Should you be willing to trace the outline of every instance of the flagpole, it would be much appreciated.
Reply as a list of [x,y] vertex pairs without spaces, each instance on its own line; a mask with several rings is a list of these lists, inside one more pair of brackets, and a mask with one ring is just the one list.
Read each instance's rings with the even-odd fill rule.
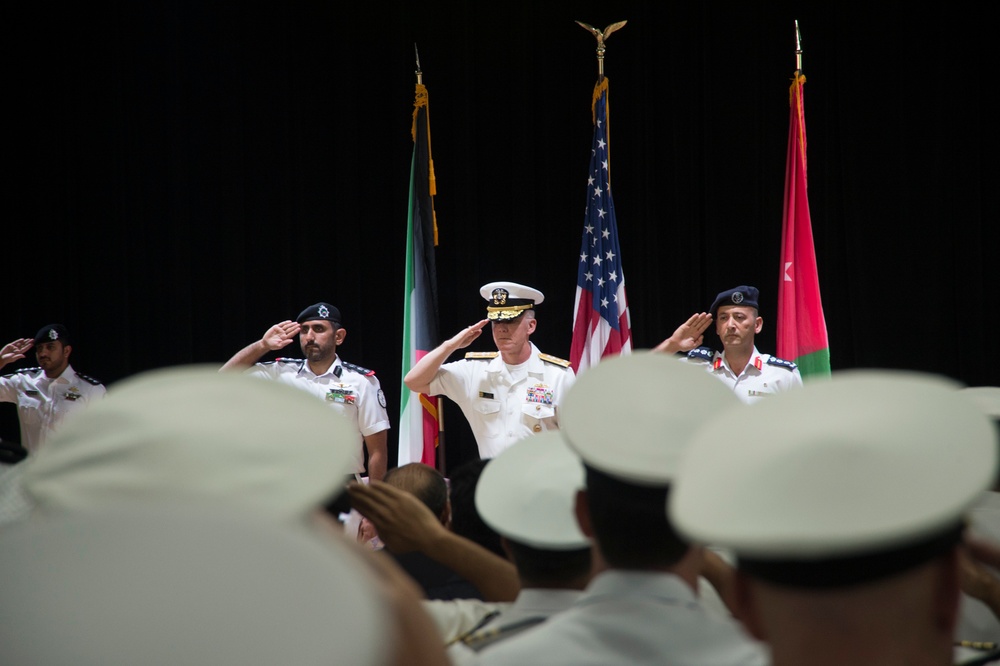
[[598,82],[604,81],[604,67],[605,41],[612,33],[626,25],[627,21],[622,21],[611,24],[602,31],[588,24],[578,21],[574,21],[579,25],[589,32],[593,34],[597,40],[598,45],[596,50],[598,65],[599,77]]
[[[443,415],[443,401],[439,396],[436,400],[438,427],[438,446],[435,452],[435,467],[442,475],[446,475],[444,426]],[[414,42],[415,60],[416,67],[415,72],[417,86],[422,85],[422,71],[417,44]]]
[[[415,56],[416,68],[415,73],[416,77],[416,81],[418,85],[422,85],[422,71],[420,63],[418,48],[416,43],[414,43]],[[797,21],[796,24],[797,27]]]
[[801,36],[797,18],[794,22],[795,26],[796,44],[796,75],[802,72],[802,58],[803,52],[801,46]]

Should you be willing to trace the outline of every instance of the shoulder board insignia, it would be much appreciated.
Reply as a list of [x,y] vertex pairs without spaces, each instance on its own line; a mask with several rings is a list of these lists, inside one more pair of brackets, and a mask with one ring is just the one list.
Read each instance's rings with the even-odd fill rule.
[[342,365],[346,368],[353,371],[366,376],[375,376],[375,371],[351,363],[343,362],[342,360]]
[[793,362],[782,359],[772,356],[770,356],[766,362],[768,365],[772,365],[785,368],[790,371],[793,371],[797,369],[797,365]]
[[32,374],[36,373],[42,369],[39,367],[32,367],[30,368],[24,368],[20,369],[8,374],[2,376],[7,377],[11,377],[16,375],[25,374]]
[[300,359],[285,357],[280,357],[275,359],[274,363],[281,363],[285,364],[292,363],[304,363],[304,359]]
[[449,647],[454,644],[459,643],[463,643],[469,638],[484,628],[488,624],[501,614],[499,610],[493,610],[484,616],[469,630],[448,642],[445,647]]
[[499,641],[507,639],[542,623],[547,619],[544,617],[532,617],[524,620],[496,628],[488,627],[481,631],[467,637],[462,641],[466,646],[475,652],[481,651]]
[[687,358],[693,361],[706,362],[711,362],[715,356],[715,352],[709,347],[699,347],[688,352]]
[[77,377],[89,384],[97,386],[101,385],[102,383],[100,380],[79,372],[76,372]]
[[566,368],[568,368],[571,366],[571,362],[545,353],[539,353],[538,356],[543,361]]
[[495,358],[499,355],[499,352],[469,352],[465,354],[465,359],[474,360],[487,360]]

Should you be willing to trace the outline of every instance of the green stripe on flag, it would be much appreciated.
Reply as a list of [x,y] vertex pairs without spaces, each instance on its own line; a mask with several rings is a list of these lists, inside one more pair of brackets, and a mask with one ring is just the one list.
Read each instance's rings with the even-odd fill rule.
[[830,366],[830,355],[829,348],[824,348],[812,353],[803,355],[795,359],[795,361],[804,380],[821,377],[829,377],[831,373]]

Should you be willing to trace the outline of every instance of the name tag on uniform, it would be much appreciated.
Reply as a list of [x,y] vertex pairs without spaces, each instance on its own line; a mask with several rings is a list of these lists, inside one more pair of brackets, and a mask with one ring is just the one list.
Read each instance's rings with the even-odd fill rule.
[[482,398],[490,399],[494,399],[494,394],[489,392],[480,391],[479,393],[479,397]]
[[40,392],[36,389],[28,389],[24,391],[26,395],[34,397],[40,395]]

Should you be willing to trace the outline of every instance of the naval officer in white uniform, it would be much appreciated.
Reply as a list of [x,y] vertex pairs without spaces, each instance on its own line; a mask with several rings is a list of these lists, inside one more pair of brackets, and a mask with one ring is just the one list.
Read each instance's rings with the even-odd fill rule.
[[[535,308],[545,300],[542,292],[530,287],[510,282],[493,282],[483,286],[479,292],[487,302],[487,317],[461,331],[426,355],[406,375],[404,381],[409,390],[427,395],[445,395],[460,406],[475,435],[481,459],[492,458],[515,442],[533,434],[559,428],[560,404],[575,377],[569,362],[541,352],[529,339],[537,325]],[[453,352],[466,347],[479,337],[489,323],[498,352],[469,352],[462,360],[444,363]]]

